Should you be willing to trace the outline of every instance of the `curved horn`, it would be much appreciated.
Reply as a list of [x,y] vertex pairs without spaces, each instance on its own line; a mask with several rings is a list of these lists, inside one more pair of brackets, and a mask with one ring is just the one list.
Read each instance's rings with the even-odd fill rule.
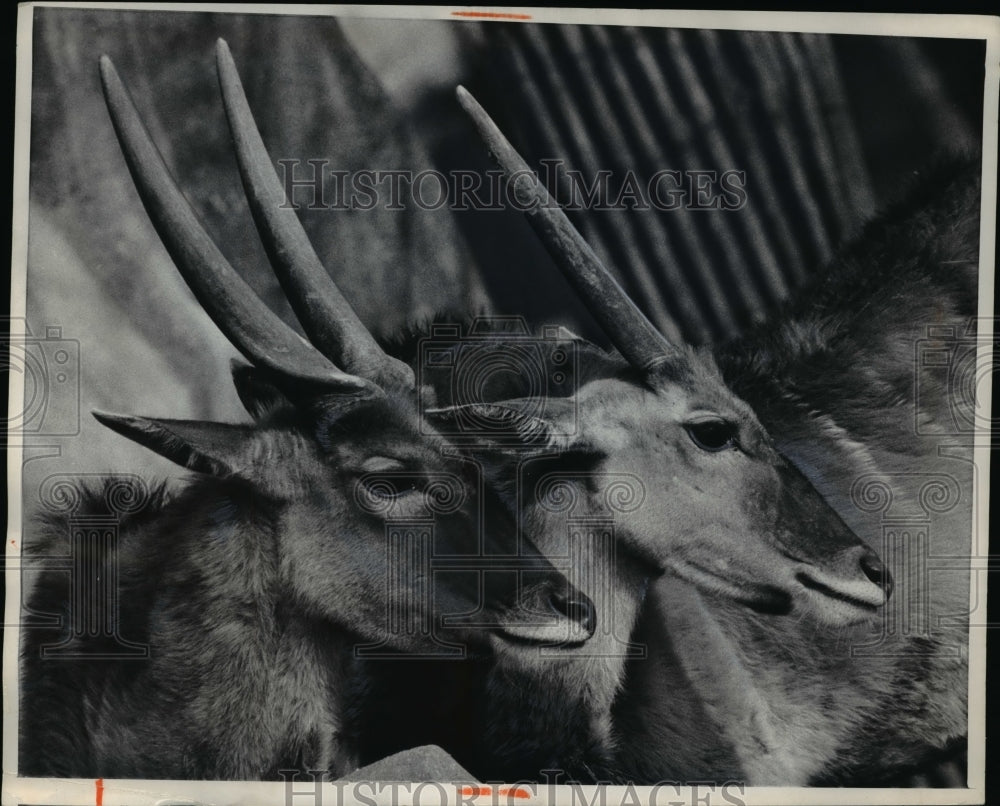
[[202,306],[234,346],[256,365],[272,371],[276,377],[329,391],[373,390],[373,384],[364,379],[344,373],[305,341],[272,312],[231,266],[207,233],[171,176],[110,59],[105,54],[100,61],[100,70],[107,106],[128,167],[150,219],[178,269]]
[[372,379],[381,385],[389,382],[412,389],[415,384],[413,371],[404,363],[384,353],[357,316],[319,260],[294,210],[287,200],[283,186],[272,164],[250,110],[233,58],[226,42],[220,38],[216,47],[217,65],[223,100],[235,146],[246,196],[263,243],[284,291],[311,342],[345,370]]
[[[459,86],[456,91],[459,102],[473,120],[496,162],[514,185],[519,204],[552,257],[617,349],[637,369],[648,372],[677,355],[678,351],[655,327],[628,296],[571,223],[562,210],[474,97],[463,87]],[[530,182],[518,181],[530,177]]]

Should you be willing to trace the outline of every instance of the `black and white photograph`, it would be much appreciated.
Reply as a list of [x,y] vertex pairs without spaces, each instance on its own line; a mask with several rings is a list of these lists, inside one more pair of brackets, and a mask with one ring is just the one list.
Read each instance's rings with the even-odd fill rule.
[[7,358],[10,374],[4,659],[3,802],[27,804],[569,804],[583,806],[737,806],[780,803],[982,803],[985,796],[985,670],[1000,17],[404,7],[21,5],[18,24],[13,256]]

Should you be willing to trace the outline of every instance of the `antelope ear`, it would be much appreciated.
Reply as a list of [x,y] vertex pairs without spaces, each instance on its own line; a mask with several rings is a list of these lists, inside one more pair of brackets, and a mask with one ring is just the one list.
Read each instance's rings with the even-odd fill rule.
[[238,395],[246,411],[257,421],[270,412],[290,404],[289,400],[272,381],[268,379],[266,373],[237,359],[232,359],[231,364],[232,377]]
[[522,398],[495,402],[473,403],[426,410],[425,417],[445,435],[476,448],[519,450],[566,446],[576,432],[576,402],[574,398]]
[[180,465],[196,472],[217,476],[233,476],[243,464],[247,441],[254,430],[251,426],[227,424],[202,421],[187,421],[147,418],[135,416],[109,414],[95,411],[93,416],[105,426]]

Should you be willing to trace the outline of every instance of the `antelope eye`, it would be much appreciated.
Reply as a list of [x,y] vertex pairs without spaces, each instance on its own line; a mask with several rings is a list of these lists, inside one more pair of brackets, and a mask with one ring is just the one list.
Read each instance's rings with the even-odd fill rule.
[[736,440],[737,430],[734,424],[721,420],[714,419],[695,423],[690,423],[685,426],[687,433],[695,444],[704,451],[717,452],[736,447]]
[[427,478],[423,474],[399,472],[395,473],[385,472],[368,473],[358,480],[368,496],[373,499],[390,500],[396,500],[412,494],[424,492],[428,484]]

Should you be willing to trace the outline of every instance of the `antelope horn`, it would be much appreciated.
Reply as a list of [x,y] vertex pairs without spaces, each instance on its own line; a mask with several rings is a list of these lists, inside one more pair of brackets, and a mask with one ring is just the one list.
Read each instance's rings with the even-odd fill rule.
[[273,166],[251,112],[227,42],[220,38],[216,46],[217,66],[223,101],[235,146],[245,193],[262,241],[287,298],[311,342],[339,366],[350,372],[372,380],[381,385],[389,383],[411,389],[415,386],[413,370],[404,363],[384,353],[357,316],[318,258],[296,214],[286,199],[284,188]]
[[327,391],[377,391],[371,381],[343,372],[275,315],[230,265],[205,230],[170,174],[140,117],[129,94],[108,56],[101,56],[100,70],[107,106],[127,164],[139,194],[154,226],[178,269],[202,306],[231,343],[253,363],[274,373],[275,377],[289,381],[295,387],[303,385]]
[[459,86],[456,91],[460,104],[473,120],[495,160],[512,183],[520,205],[553,259],[617,349],[634,367],[648,373],[677,355],[678,351],[655,327],[628,296],[571,223],[565,214],[482,107],[464,87]]

